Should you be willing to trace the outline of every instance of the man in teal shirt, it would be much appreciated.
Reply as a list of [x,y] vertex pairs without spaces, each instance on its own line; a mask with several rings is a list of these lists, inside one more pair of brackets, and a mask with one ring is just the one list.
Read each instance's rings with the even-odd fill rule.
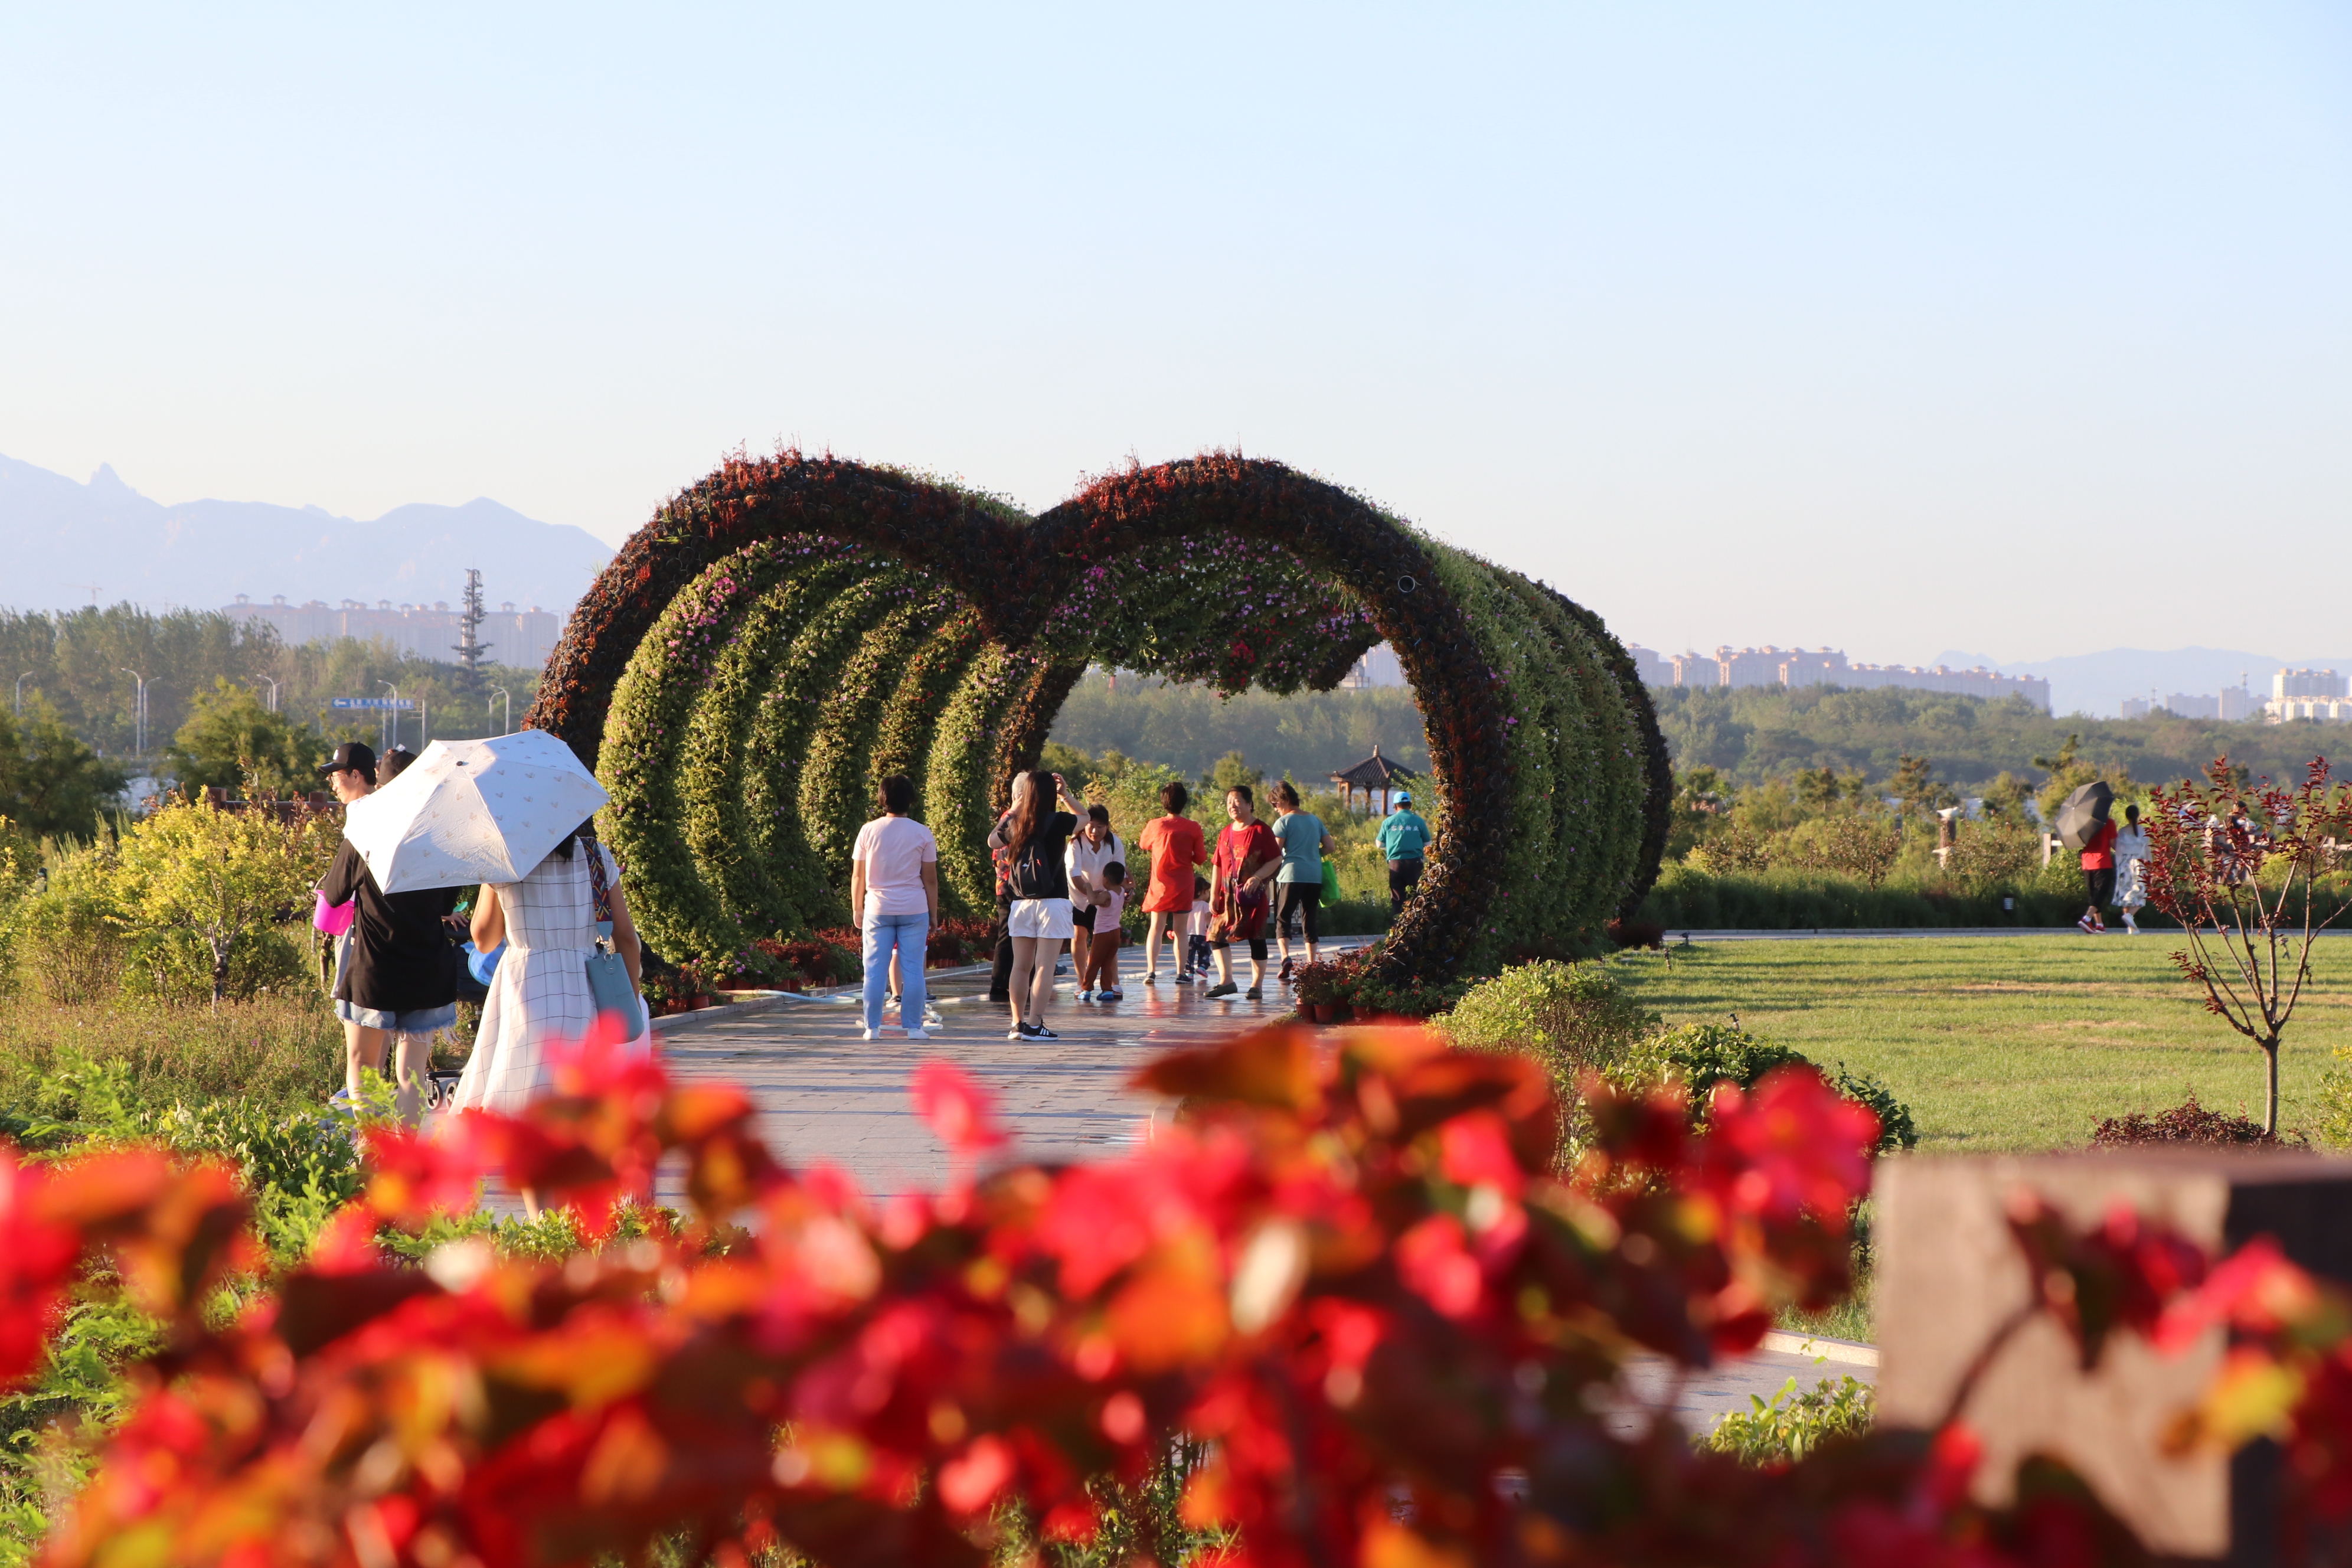
[[1405,902],[1416,887],[1423,868],[1423,850],[1433,836],[1427,821],[1410,809],[1412,797],[1407,793],[1396,795],[1393,812],[1383,820],[1378,831],[1378,842],[1388,863],[1392,915],[1401,913]]

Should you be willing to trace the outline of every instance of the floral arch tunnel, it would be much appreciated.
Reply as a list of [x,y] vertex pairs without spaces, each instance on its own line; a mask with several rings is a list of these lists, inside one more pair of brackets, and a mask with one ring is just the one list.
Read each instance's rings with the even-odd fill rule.
[[1671,786],[1654,713],[1628,657],[1597,617],[1545,585],[1432,540],[1349,492],[1274,462],[1218,454],[1112,474],[1034,519],[1001,500],[900,470],[786,451],[770,459],[735,458],[670,501],[623,547],[574,611],[525,723],[563,737],[613,792],[604,832],[627,866],[638,922],[656,949],[678,956],[737,952],[753,938],[844,921],[849,849],[882,775],[906,773],[940,846],[943,900],[954,913],[993,910],[986,837],[1015,768],[1034,766],[1063,700],[1092,663],[1238,690],[1329,689],[1380,640],[1391,644],[1422,709],[1442,829],[1419,890],[1384,947],[1384,970],[1440,977],[1570,944],[1638,902],[1657,873]]

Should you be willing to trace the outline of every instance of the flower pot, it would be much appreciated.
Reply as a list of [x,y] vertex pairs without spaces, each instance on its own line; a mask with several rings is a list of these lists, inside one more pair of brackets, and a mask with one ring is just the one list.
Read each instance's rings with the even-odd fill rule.
[[1307,1010],[1311,1020],[1318,1025],[1325,1025],[1332,1022],[1335,1009],[1331,1004],[1317,1003],[1307,1005]]

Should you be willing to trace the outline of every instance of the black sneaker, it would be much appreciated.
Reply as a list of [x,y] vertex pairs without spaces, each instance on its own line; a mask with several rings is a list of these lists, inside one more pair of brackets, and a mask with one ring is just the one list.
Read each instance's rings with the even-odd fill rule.
[[1034,1040],[1058,1040],[1058,1035],[1048,1027],[1042,1026],[1034,1026],[1028,1028],[1028,1037]]
[[1277,977],[1278,983],[1288,984],[1293,978],[1296,960],[1289,958],[1284,958]]

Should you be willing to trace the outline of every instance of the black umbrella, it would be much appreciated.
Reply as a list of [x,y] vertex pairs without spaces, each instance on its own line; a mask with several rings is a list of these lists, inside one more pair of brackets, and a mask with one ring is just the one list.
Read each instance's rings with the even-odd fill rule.
[[2078,852],[2085,848],[2109,817],[2114,792],[2106,783],[2095,781],[2074,790],[2061,806],[2056,818],[2056,832],[2063,845]]

